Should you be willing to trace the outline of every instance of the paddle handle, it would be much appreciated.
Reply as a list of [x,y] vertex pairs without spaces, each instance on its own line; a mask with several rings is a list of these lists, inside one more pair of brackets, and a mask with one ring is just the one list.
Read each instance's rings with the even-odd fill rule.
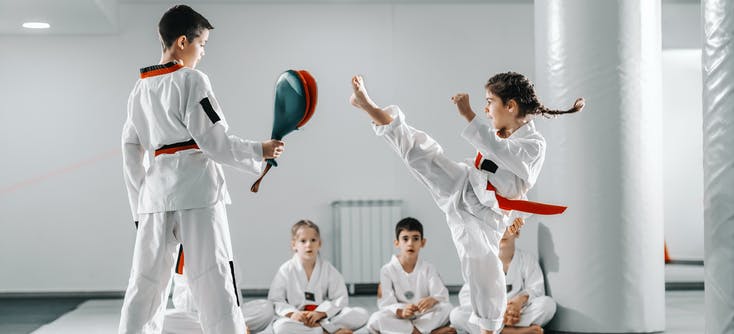
[[259,189],[259,186],[261,182],[265,175],[266,175],[273,165],[273,164],[269,163],[272,161],[277,167],[277,163],[272,159],[268,159],[268,163],[265,168],[262,174],[254,183],[250,188],[251,192],[257,193]]

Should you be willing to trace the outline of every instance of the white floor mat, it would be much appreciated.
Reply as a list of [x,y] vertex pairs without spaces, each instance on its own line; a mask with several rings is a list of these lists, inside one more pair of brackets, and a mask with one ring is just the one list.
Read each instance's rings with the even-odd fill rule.
[[[116,334],[119,321],[122,299],[111,299],[109,300],[91,300],[80,304],[78,308],[43,326],[31,334]],[[666,296],[666,334],[680,334],[703,333],[704,323],[704,291],[667,291]],[[374,295],[350,298],[350,306],[363,306],[371,313],[376,310]],[[456,295],[451,295],[452,303],[457,304]],[[367,333],[366,329],[362,328],[355,333]]]
[[107,334],[116,334],[117,332],[122,304],[122,299],[106,299],[104,300],[89,300],[79,305],[78,308],[61,316],[56,320],[37,329],[31,334],[82,334],[86,333]]
[[[41,327],[31,334],[117,334],[120,317],[120,312],[122,305],[122,299],[111,299],[109,300],[89,300],[79,305],[76,309],[65,314],[54,321]],[[354,333],[363,334],[368,333],[364,327]],[[271,330],[269,329],[262,333],[268,334]],[[375,297],[370,297],[371,301]]]

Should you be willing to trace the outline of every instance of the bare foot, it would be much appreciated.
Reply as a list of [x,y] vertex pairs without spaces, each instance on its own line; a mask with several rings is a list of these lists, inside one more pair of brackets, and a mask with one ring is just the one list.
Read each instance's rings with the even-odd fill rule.
[[364,82],[364,79],[358,75],[353,77],[351,81],[353,92],[350,98],[350,103],[354,106],[367,112],[376,124],[381,125],[385,125],[392,122],[392,117],[384,111],[372,101],[367,92]]
[[358,108],[366,110],[372,108],[378,108],[376,104],[372,101],[367,92],[363,77],[359,75],[357,75],[352,78],[352,83],[353,93],[350,98],[350,103],[354,106]]
[[444,326],[433,330],[432,332],[431,330],[431,334],[457,334],[457,330],[452,327],[448,326]]
[[541,334],[543,333],[543,329],[539,325],[535,324],[528,327],[519,327],[505,326],[503,330],[502,329],[502,333],[509,334]]

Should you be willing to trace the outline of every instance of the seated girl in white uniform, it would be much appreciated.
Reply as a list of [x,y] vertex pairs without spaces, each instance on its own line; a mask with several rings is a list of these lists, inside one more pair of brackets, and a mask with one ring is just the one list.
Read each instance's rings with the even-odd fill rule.
[[[198,310],[194,304],[193,296],[183,272],[184,268],[184,258],[183,247],[179,246],[179,253],[173,277],[173,292],[172,299],[174,308],[166,310],[163,327],[163,334],[203,334],[199,317]],[[263,299],[257,299],[242,304],[241,308],[247,328],[248,333],[258,333],[264,331],[272,321],[274,314],[273,305],[270,301]]]
[[[556,309],[556,304],[551,297],[545,295],[544,281],[543,274],[536,258],[530,254],[515,247],[515,240],[519,235],[519,231],[514,234],[506,232],[501,240],[499,256],[506,274],[507,294],[508,301],[504,317],[504,327],[501,331],[505,334],[520,333],[543,333],[542,329],[554,316]],[[459,295],[460,305],[451,312],[451,324],[461,332],[474,334],[479,332],[478,326],[470,324],[468,320],[471,314],[470,296],[471,292],[468,285],[464,285]]]
[[320,232],[317,225],[307,220],[301,220],[292,227],[292,248],[295,253],[293,257],[281,266],[274,278],[269,291],[268,299],[274,304],[276,316],[273,326],[274,334],[294,334],[307,333],[314,334],[329,333],[348,334],[365,325],[369,314],[365,309],[356,307],[352,308],[348,307],[348,295],[343,276],[328,262],[319,256],[319,250],[321,246]]
[[381,268],[380,275],[380,285],[377,302],[379,310],[372,315],[368,323],[368,328],[371,333],[390,334],[390,333],[403,334],[411,333],[416,334],[436,334],[457,333],[454,329],[446,326],[453,306],[449,301],[448,291],[434,266],[430,263],[419,259],[420,250],[425,246],[427,240],[423,236],[423,226],[418,220],[408,217],[398,222],[395,229],[396,237],[394,241],[395,247],[399,248],[399,254],[392,257],[390,261]]

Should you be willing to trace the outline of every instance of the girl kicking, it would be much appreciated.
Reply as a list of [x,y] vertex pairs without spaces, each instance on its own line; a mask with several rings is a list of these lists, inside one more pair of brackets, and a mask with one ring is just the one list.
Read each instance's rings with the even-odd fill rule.
[[506,305],[506,287],[502,264],[498,256],[499,241],[507,228],[514,233],[523,223],[522,216],[526,213],[561,213],[563,208],[525,201],[525,194],[535,183],[542,167],[546,148],[545,140],[533,125],[532,117],[536,115],[550,116],[581,111],[584,105],[583,99],[578,99],[571,109],[565,111],[549,110],[538,101],[532,84],[525,76],[512,72],[492,76],[485,85],[487,105],[484,110],[488,118],[477,117],[471,108],[467,94],[458,94],[452,97],[460,115],[470,123],[460,134],[479,152],[474,166],[449,160],[438,143],[425,133],[406,124],[404,113],[396,106],[380,107],[370,99],[361,76],[352,77],[353,94],[350,99],[352,105],[367,112],[373,121],[375,133],[383,137],[402,159],[412,174],[427,187],[440,209],[444,212],[461,262],[462,276],[472,292],[471,298],[472,314],[469,321],[479,326],[483,334],[491,334],[501,328]]

